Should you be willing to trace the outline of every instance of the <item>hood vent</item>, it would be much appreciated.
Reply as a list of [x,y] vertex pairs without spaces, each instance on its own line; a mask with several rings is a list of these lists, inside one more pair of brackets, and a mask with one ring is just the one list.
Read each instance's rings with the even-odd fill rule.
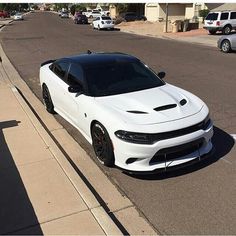
[[180,105],[183,106],[187,103],[186,99],[182,99],[180,102]]
[[149,114],[146,112],[134,110],[131,110],[126,112],[137,114]]
[[174,108],[178,105],[174,104],[170,104],[168,105],[161,106],[153,109],[156,111],[161,111]]

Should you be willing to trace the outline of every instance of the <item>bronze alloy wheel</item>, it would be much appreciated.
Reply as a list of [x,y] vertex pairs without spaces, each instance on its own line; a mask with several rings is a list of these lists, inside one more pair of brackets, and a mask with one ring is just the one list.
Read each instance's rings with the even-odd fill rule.
[[51,98],[50,93],[47,86],[44,84],[42,89],[43,101],[47,111],[52,114],[54,114],[55,113],[54,108],[54,106]]
[[108,133],[107,132],[104,126],[97,122],[92,126],[91,132],[92,138],[92,143],[94,150],[95,153],[99,161],[106,166],[113,166],[114,164],[114,159],[113,146]]

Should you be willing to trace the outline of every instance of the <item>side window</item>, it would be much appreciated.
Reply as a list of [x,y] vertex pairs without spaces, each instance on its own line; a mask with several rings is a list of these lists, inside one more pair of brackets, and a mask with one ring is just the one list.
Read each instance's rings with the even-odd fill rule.
[[231,12],[230,20],[231,19],[236,19],[236,12]]
[[220,19],[221,20],[227,20],[229,15],[229,13],[222,13]]
[[83,74],[81,69],[80,66],[73,64],[71,64],[70,69],[69,71],[67,80],[68,84],[73,85],[77,84],[78,83],[83,84]]
[[59,77],[60,77],[63,81],[68,70],[69,64],[65,62],[59,62],[54,64],[53,72]]

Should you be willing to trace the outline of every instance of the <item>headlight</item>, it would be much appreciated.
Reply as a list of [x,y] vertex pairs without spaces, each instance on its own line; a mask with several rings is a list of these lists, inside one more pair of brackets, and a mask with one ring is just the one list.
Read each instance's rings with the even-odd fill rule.
[[209,113],[205,119],[204,118],[203,124],[203,128],[204,130],[208,128],[208,127],[211,122],[211,120],[209,115]]
[[104,21],[101,21],[102,24],[104,24]]
[[124,141],[133,143],[144,144],[151,144],[153,143],[153,139],[151,135],[149,134],[141,133],[127,132],[129,131],[118,130],[120,131],[116,131],[115,134],[118,138]]

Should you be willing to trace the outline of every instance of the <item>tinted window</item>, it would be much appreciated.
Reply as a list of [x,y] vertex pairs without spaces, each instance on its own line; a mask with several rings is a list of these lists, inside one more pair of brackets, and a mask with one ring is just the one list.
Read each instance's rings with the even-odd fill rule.
[[236,12],[231,12],[231,16],[230,19],[236,19]]
[[111,18],[109,17],[102,17],[102,20],[111,20]]
[[217,20],[218,16],[218,13],[209,13],[206,18],[206,20]]
[[148,69],[145,65],[138,61],[130,62],[116,62],[109,64],[99,64],[91,66],[85,68],[85,74],[87,81],[90,95],[95,97],[102,96],[106,96],[119,94],[137,91],[156,87],[160,86],[164,84],[155,74],[155,73]]
[[63,79],[65,78],[65,74],[66,74],[68,70],[69,64],[65,62],[58,62],[54,64],[53,70],[56,75]]
[[81,84],[83,81],[83,76],[81,68],[77,65],[73,64],[71,64],[70,69],[68,73],[68,79],[67,77],[68,83],[68,84],[72,84],[71,85],[75,84],[79,82]]
[[221,20],[227,20],[229,15],[229,13],[222,13],[220,19]]

